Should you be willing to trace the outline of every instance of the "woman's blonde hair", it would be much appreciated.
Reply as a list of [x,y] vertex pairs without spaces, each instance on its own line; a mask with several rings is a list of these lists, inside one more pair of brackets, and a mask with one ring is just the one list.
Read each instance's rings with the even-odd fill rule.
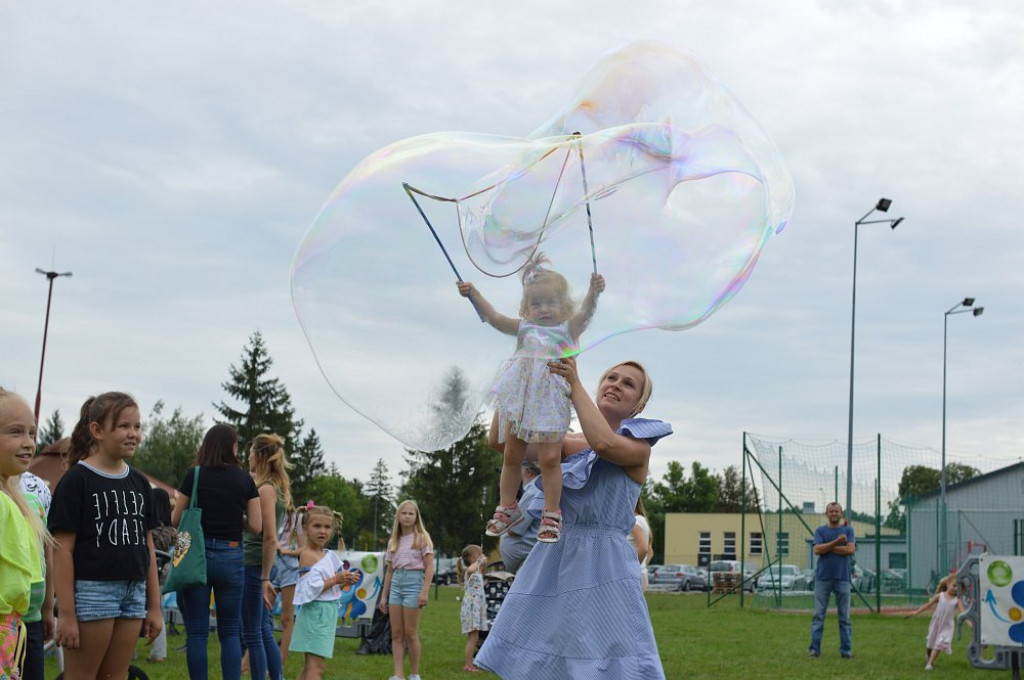
[[566,278],[559,273],[541,266],[549,261],[542,253],[537,252],[524,267],[521,274],[523,289],[523,295],[519,311],[519,316],[525,318],[529,309],[530,291],[539,288],[549,288],[557,298],[564,314],[564,318],[572,317],[576,310],[576,304],[571,295],[571,288]]
[[277,434],[271,433],[264,433],[256,436],[253,441],[250,454],[255,457],[254,480],[257,487],[268,483],[272,485],[278,490],[285,507],[286,512],[291,512],[295,510],[293,499],[290,489],[290,479],[288,471],[293,466],[286,458],[284,446],[285,440]]
[[[7,476],[0,473],[0,492],[6,493],[11,499],[35,532],[41,544],[52,544],[53,541],[39,513],[32,508],[20,488],[20,475]],[[0,411],[10,401],[20,401],[29,412],[32,412],[27,401],[15,393],[0,387]]]
[[644,409],[651,397],[653,392],[653,382],[648,373],[641,363],[635,360],[628,360],[612,366],[603,373],[598,383],[598,389],[612,371],[622,366],[631,366],[639,370],[643,377],[643,381],[640,397],[633,411],[631,412],[630,417],[636,416]]
[[399,513],[404,506],[409,505],[415,509],[416,513],[416,521],[413,526],[413,547],[419,549],[426,547],[432,548],[432,541],[428,532],[426,531],[418,505],[413,499],[406,499],[399,503],[396,508],[391,535],[388,542],[388,551],[394,551],[398,549],[399,541],[401,537],[401,529],[399,519]]
[[456,570],[459,583],[464,583],[465,579],[465,573],[470,565],[484,553],[480,545],[470,544],[465,547],[461,553],[460,559],[456,563]]

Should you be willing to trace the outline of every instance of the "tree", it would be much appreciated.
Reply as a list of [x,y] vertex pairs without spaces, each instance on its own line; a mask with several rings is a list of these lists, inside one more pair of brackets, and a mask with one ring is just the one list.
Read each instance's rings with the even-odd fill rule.
[[[744,504],[743,483],[742,477],[735,466],[728,466],[721,475],[715,475],[719,489],[718,499],[715,510],[716,512],[731,513],[738,513],[743,511]],[[746,488],[745,500],[747,512],[756,511],[760,505],[758,493],[751,479],[746,479]]]
[[395,505],[394,491],[390,480],[388,468],[383,459],[378,459],[365,490],[366,495],[369,502],[369,510],[372,515],[372,543],[374,551],[382,548],[386,542],[394,519]]
[[296,504],[309,498],[315,498],[311,491],[317,477],[323,474],[325,468],[324,453],[318,436],[315,429],[311,429],[289,453],[288,458],[292,465],[290,476],[292,493]]
[[718,503],[719,485],[708,469],[696,461],[692,462],[690,479],[686,479],[686,474],[681,464],[677,461],[669,461],[668,470],[662,478],[663,482],[657,482],[653,485],[652,493],[658,500],[659,509],[664,512],[714,512]]
[[59,409],[54,411],[46,422],[42,430],[38,435],[37,440],[37,454],[41,452],[50,445],[58,441],[64,437],[64,429],[65,425],[61,417]]
[[[902,534],[905,530],[906,517],[900,506],[905,505],[907,501],[932,493],[938,492],[941,487],[941,470],[921,465],[915,465],[904,468],[898,490],[899,498],[895,501],[889,503],[889,513],[884,522],[886,527],[899,529]],[[980,470],[968,465],[953,462],[946,465],[947,486],[968,480],[980,474]]]
[[367,501],[362,495],[358,486],[345,479],[340,473],[336,465],[332,463],[327,473],[319,475],[312,479],[309,488],[309,496],[316,504],[326,506],[343,514],[344,521],[340,535],[345,538],[347,548],[352,549],[360,548],[359,528],[367,511]]
[[189,418],[183,415],[181,407],[176,408],[168,419],[164,417],[164,401],[156,401],[146,425],[143,439],[133,459],[133,464],[150,475],[172,486],[177,486],[183,478],[186,471],[194,464],[197,451],[205,432],[202,414]]
[[[271,432],[280,435],[291,445],[298,440],[303,421],[296,419],[288,391],[278,378],[268,378],[268,373],[273,363],[260,332],[256,331],[249,339],[249,345],[244,348],[240,369],[231,364],[229,368],[229,381],[222,383],[223,390],[243,404],[237,409],[223,402],[213,405],[226,422],[234,426],[238,431],[240,440],[246,448],[258,434]],[[246,452],[240,451],[244,459]]]
[[[457,554],[467,543],[479,543],[488,509],[496,505],[501,456],[488,447],[485,427],[477,420],[466,435],[447,449],[432,451],[406,451],[409,469],[401,474],[405,479],[401,496],[416,499],[438,554]],[[431,405],[437,419],[443,418],[446,414],[461,413],[468,407],[468,387],[462,372],[454,367],[446,377],[446,387],[438,403]]]

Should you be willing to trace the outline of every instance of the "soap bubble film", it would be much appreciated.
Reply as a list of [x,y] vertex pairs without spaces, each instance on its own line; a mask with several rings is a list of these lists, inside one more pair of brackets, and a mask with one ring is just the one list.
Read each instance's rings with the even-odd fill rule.
[[527,138],[454,132],[424,135],[393,143],[367,156],[336,187],[302,240],[292,266],[292,295],[297,315],[323,375],[340,399],[411,449],[434,450],[447,447],[465,435],[484,408],[484,399],[502,360],[514,352],[516,340],[481,322],[469,301],[457,294],[452,266],[505,316],[517,317],[522,293],[519,271],[537,250],[545,254],[551,268],[567,278],[578,302],[585,296],[595,264],[607,282],[589,326],[580,339],[580,352],[629,332],[647,329],[678,331],[696,326],[725,304],[745,284],[769,238],[784,228],[795,202],[792,181],[770,136],[694,55],[667,44],[641,41],[603,56],[569,103]]

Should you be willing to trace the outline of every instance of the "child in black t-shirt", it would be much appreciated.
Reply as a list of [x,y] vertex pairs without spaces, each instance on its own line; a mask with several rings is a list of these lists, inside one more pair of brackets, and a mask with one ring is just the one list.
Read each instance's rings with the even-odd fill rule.
[[142,438],[139,408],[130,394],[112,392],[89,398],[82,407],[65,461],[68,468],[54,492],[48,523],[54,538],[54,579],[59,613],[55,640],[63,648],[67,675],[87,677],[125,677],[141,626],[144,635],[151,643],[162,628],[160,596],[151,530],[156,527],[151,487],[144,475],[130,468],[126,461],[133,456]]

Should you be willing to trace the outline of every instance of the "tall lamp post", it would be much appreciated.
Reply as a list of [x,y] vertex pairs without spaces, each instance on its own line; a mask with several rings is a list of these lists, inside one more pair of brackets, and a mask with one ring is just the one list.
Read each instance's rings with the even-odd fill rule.
[[42,352],[34,414],[36,422],[39,422],[41,402],[41,396],[43,373],[48,332],[48,328],[52,297],[53,285],[55,279],[62,276],[71,277],[73,272],[64,272],[60,273],[53,271],[46,271],[37,267],[34,271],[47,277],[49,286],[43,337]]
[[886,213],[891,205],[891,199],[881,198],[874,207],[854,224],[854,247],[851,324],[850,377],[848,427],[847,484],[845,510],[847,517],[852,517],[852,478],[853,444],[854,381],[856,297],[856,279],[858,232],[858,227],[864,224],[887,223],[894,230],[905,218],[867,220],[869,216],[876,211]]
[[947,521],[946,491],[947,485],[946,462],[946,408],[948,317],[951,315],[970,312],[976,317],[983,313],[985,307],[973,307],[976,298],[967,297],[944,313],[943,368],[942,419],[940,504],[940,574],[944,574],[948,567],[947,562],[946,535]]

